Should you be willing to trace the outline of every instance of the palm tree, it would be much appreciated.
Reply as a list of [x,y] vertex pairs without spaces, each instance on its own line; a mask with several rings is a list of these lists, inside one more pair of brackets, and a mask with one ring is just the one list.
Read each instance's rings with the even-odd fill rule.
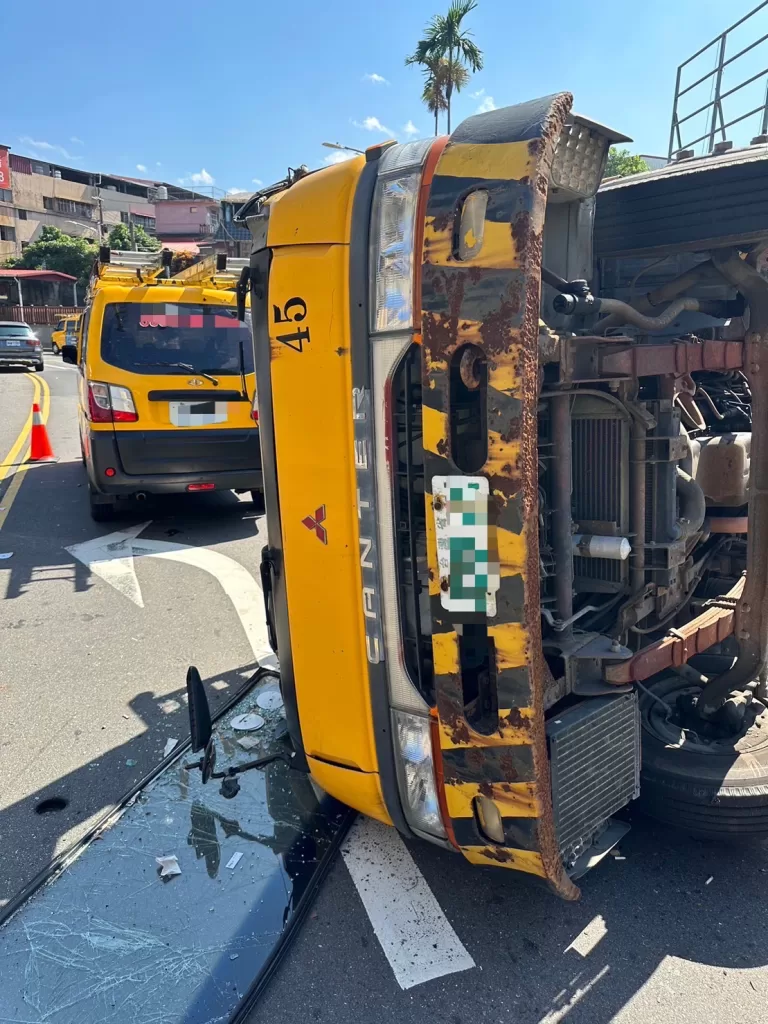
[[446,58],[435,56],[425,56],[421,62],[425,73],[425,80],[422,95],[422,100],[435,119],[435,137],[439,132],[439,113],[447,109],[447,103],[445,95],[448,75],[448,63]]
[[446,77],[444,93],[447,113],[447,127],[449,135],[451,130],[451,99],[454,88],[458,93],[469,79],[468,66],[473,73],[483,68],[483,54],[471,38],[471,32],[461,28],[464,17],[477,7],[477,0],[453,0],[446,15],[435,15],[427,27],[424,39],[419,41],[413,54],[406,60],[406,64],[418,63],[428,68],[428,62],[435,57],[447,59]]

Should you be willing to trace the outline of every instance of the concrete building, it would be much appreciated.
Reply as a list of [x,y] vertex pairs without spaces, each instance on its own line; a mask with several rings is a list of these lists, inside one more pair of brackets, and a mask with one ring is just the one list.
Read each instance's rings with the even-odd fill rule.
[[237,223],[235,219],[237,211],[256,193],[249,192],[230,193],[222,198],[219,223],[214,240],[214,248],[234,257],[248,257],[251,249],[251,235],[245,224]]
[[37,238],[43,226],[52,225],[72,236],[101,240],[116,224],[133,222],[152,234],[156,233],[155,199],[159,196],[187,203],[198,198],[206,202],[213,202],[193,191],[157,181],[91,172],[9,152],[9,147],[0,145],[0,262],[10,256],[20,255],[25,246]]

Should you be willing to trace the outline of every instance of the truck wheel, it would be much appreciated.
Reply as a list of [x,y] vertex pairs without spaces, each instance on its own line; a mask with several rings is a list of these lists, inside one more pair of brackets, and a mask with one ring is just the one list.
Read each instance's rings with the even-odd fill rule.
[[753,701],[740,735],[723,738],[710,738],[695,732],[695,726],[684,729],[676,721],[677,698],[698,694],[701,689],[679,676],[668,676],[647,688],[671,710],[666,715],[663,706],[645,694],[641,696],[642,736],[642,760],[640,806],[648,815],[696,836],[713,839],[758,839],[768,836],[768,709]]
[[58,346],[54,343],[52,343],[52,352],[55,356],[60,354],[60,350]]

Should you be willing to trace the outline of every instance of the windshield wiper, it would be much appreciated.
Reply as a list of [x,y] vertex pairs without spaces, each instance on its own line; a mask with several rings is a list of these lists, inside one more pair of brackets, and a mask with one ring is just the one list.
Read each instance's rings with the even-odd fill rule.
[[192,373],[198,374],[211,382],[217,387],[219,384],[219,380],[213,376],[197,368],[190,364],[183,362],[172,362],[155,361],[151,362],[134,362],[133,365],[138,366],[148,366],[159,367],[180,368]]

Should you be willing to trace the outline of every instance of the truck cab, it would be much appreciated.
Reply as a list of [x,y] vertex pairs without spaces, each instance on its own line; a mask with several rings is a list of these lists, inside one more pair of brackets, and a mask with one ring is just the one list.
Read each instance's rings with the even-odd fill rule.
[[[620,811],[646,791],[646,809],[704,835],[768,829],[768,759],[760,737],[767,705],[760,681],[766,631],[759,622],[767,545],[753,533],[762,513],[755,485],[757,440],[713,441],[709,427],[726,400],[739,409],[745,434],[757,415],[752,379],[766,284],[754,268],[755,240],[694,239],[684,215],[663,252],[698,254],[643,301],[595,255],[595,213],[609,146],[627,137],[573,112],[571,95],[563,93],[469,118],[450,137],[379,145],[342,164],[287,179],[258,195],[240,212],[254,237],[249,273],[268,533],[262,568],[270,631],[278,657],[295,762],[336,798],[409,834],[458,851],[472,864],[503,867],[545,880],[566,899],[579,895],[574,881],[625,833]],[[726,449],[741,463],[732,504],[717,504],[703,478]],[[617,253],[633,222],[629,208],[616,214]],[[758,757],[760,781],[749,792],[740,782]],[[690,326],[677,320],[683,311],[700,317]],[[753,616],[755,634],[734,624]]]

